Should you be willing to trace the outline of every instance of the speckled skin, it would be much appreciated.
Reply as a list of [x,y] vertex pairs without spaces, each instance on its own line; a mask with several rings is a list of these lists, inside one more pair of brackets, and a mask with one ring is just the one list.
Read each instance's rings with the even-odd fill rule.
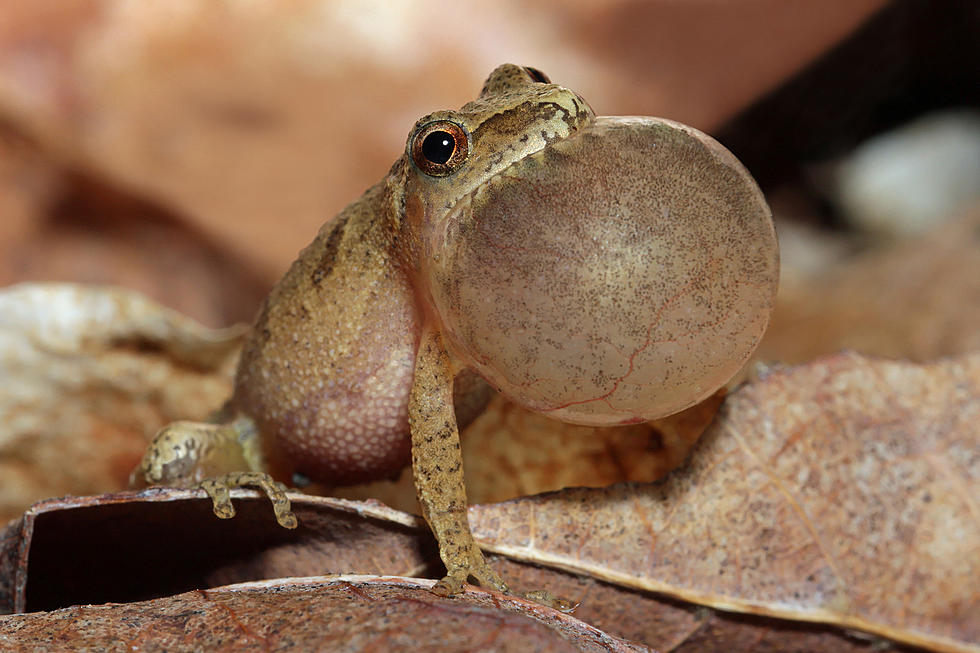
[[[225,465],[248,466],[203,482],[220,516],[232,515],[226,487],[259,484],[272,497],[280,524],[295,525],[285,497],[269,475],[284,480],[306,477],[334,486],[386,477],[398,472],[411,458],[420,506],[438,541],[447,574],[434,591],[452,595],[469,578],[506,592],[507,586],[487,565],[468,528],[457,419],[481,410],[487,391],[474,372],[519,404],[563,420],[589,424],[628,424],[680,411],[713,393],[746,361],[765,330],[777,285],[778,251],[768,206],[746,170],[715,141],[695,130],[659,119],[598,117],[576,93],[546,81],[538,71],[506,64],[493,72],[476,100],[455,111],[439,111],[420,119],[410,133],[405,152],[384,179],[324,228],[269,296],[243,352],[232,396],[218,425],[173,424],[158,435],[134,476],[144,483],[196,484]],[[431,132],[455,147],[446,158],[423,146]],[[545,592],[534,598],[567,608]],[[238,455],[222,451],[241,445]]]
[[409,281],[389,250],[386,223],[375,218],[382,213],[384,185],[377,185],[343,211],[337,219],[324,227],[266,299],[251,335],[245,345],[236,377],[231,409],[252,416],[265,439],[267,458],[276,476],[289,479],[294,472],[338,486],[395,475],[410,461],[408,403],[421,321]]
[[522,159],[456,203],[432,230],[427,259],[430,285],[449,345],[495,387],[526,407],[567,422],[604,426],[641,422],[677,413],[707,398],[736,373],[748,359],[766,329],[779,271],[774,234],[766,203],[742,165],[712,139],[684,125],[644,118],[600,117],[586,128]]

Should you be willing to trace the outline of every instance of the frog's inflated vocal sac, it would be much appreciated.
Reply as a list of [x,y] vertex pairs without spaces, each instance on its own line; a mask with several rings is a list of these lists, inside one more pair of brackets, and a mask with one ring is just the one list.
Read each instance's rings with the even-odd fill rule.
[[524,407],[569,422],[594,425],[630,424],[672,414],[703,400],[729,380],[751,355],[767,324],[777,284],[778,251],[770,212],[760,191],[742,165],[717,142],[692,128],[656,118],[598,117],[581,97],[530,68],[506,64],[493,71],[476,100],[455,111],[439,111],[420,119],[410,133],[405,151],[385,178],[323,228],[267,298],[242,354],[233,392],[219,424],[175,423],[157,435],[137,473],[150,484],[203,484],[221,516],[231,515],[227,487],[257,484],[269,492],[283,526],[297,522],[275,479],[308,478],[335,486],[395,476],[411,459],[420,507],[436,538],[448,573],[435,587],[442,594],[456,593],[468,578],[503,591],[507,586],[487,565],[469,530],[457,422],[480,412],[490,386]]

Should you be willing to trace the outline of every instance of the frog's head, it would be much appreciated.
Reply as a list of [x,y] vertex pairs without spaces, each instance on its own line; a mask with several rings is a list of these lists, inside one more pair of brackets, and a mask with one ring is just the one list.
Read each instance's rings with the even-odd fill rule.
[[477,99],[456,110],[438,110],[419,119],[409,134],[404,155],[389,178],[389,195],[398,207],[392,216],[413,235],[436,226],[460,199],[469,195],[490,179],[504,173],[508,167],[591,124],[596,118],[590,106],[575,92],[553,83],[539,70],[505,63],[495,69],[487,79]]
[[415,191],[448,205],[516,162],[592,123],[595,115],[586,102],[573,91],[551,83],[544,74],[534,69],[505,64],[493,71],[476,100],[465,105],[459,111],[438,111],[421,118],[412,129],[406,145],[406,159],[411,163],[416,180]]

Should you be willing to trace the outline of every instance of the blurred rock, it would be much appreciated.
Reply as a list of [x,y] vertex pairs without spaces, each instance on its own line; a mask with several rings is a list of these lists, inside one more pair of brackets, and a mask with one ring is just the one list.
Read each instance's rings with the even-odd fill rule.
[[858,147],[837,166],[836,199],[845,215],[859,230],[886,237],[922,234],[980,200],[980,112],[963,110],[930,114],[894,130],[875,136]]

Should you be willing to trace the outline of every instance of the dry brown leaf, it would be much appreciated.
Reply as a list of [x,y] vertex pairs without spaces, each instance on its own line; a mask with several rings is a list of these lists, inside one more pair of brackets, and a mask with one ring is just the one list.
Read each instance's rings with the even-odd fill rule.
[[840,354],[802,367],[779,370],[731,395],[714,426],[702,437],[689,465],[660,485],[623,484],[600,490],[571,490],[472,509],[471,518],[476,536],[496,552],[723,609],[854,627],[901,641],[947,651],[980,650],[980,587],[973,581],[980,572],[980,354],[924,366]]
[[870,252],[825,273],[805,280],[793,279],[782,286],[768,331],[757,353],[762,360],[799,362],[847,348],[869,354],[923,361],[980,350],[980,206],[932,233]]
[[[734,394],[686,469],[659,485],[624,485],[602,490],[572,490],[473,510],[475,528],[498,551],[639,589],[658,591],[720,609],[844,625],[943,650],[964,650],[977,639],[977,592],[962,580],[980,572],[980,535],[977,516],[978,429],[980,424],[980,355],[928,366],[869,360],[850,353],[794,369],[777,370]],[[198,327],[136,295],[68,286],[21,286],[0,295],[0,347],[3,376],[21,391],[0,403],[4,432],[24,436],[6,440],[3,460],[12,466],[22,456],[43,456],[36,478],[47,484],[100,476],[122,482],[148,433],[164,420],[217,406],[226,394],[237,342]],[[272,574],[324,571],[318,546],[290,546],[235,568],[212,563],[213,583]],[[126,433],[124,455],[112,456],[90,439]],[[414,573],[422,561],[397,555],[411,569],[367,565],[383,573]],[[407,541],[397,538],[363,550],[381,562],[384,546],[405,547]],[[200,537],[201,524],[213,522],[206,503],[201,503],[193,537]],[[266,528],[278,534],[263,503],[253,507],[268,522],[243,540]],[[363,571],[365,560],[355,556],[349,563],[342,571]],[[488,482],[501,458],[485,456]],[[132,552],[144,540],[167,541],[159,535],[126,541]],[[522,447],[542,438],[532,428]],[[67,529],[99,533],[103,526]],[[229,551],[217,546],[210,555],[219,558]],[[116,415],[119,421],[106,426],[105,415]]]
[[51,495],[101,492],[125,488],[130,472],[142,455],[149,437],[164,424],[180,418],[202,419],[222,405],[228,394],[243,330],[212,331],[131,291],[64,284],[23,284],[0,291],[0,426],[0,521],[12,518],[32,502]]
[[435,581],[361,576],[334,577],[269,581],[189,593],[139,603],[74,607],[52,612],[0,617],[0,644],[5,646],[100,650],[119,648],[123,642],[129,649],[173,651],[230,650],[240,651],[305,650],[355,651],[376,650],[410,650],[579,651],[642,651],[646,647],[620,640],[570,616],[526,601],[474,588],[453,599],[437,597],[429,589]]
[[586,427],[562,423],[519,407],[497,396],[489,409],[465,430],[463,437],[463,455],[467,488],[472,503],[489,503],[574,486],[602,487],[620,481],[653,481],[661,478],[684,461],[690,450],[716,413],[724,397],[723,391],[703,402],[676,415],[640,425],[614,428]]
[[[420,519],[374,503],[352,502],[328,498],[294,496],[294,507],[303,526],[294,532],[275,527],[266,499],[237,490],[239,513],[232,521],[215,520],[208,501],[187,490],[158,489],[135,493],[45,501],[32,507],[21,519],[0,533],[0,612],[56,610],[78,604],[133,602],[187,591],[264,578],[350,572],[386,575],[415,575],[421,570],[439,576],[438,553],[433,539]],[[829,627],[747,615],[732,614],[530,564],[494,557],[492,565],[520,590],[543,587],[580,602],[574,616],[613,635],[676,653],[707,653],[723,649],[732,653],[794,650],[848,652],[889,650],[888,642],[845,633]]]
[[155,488],[137,492],[46,500],[35,505],[0,532],[0,613],[51,610],[75,604],[137,601],[197,589],[275,577],[351,573],[417,575],[436,562],[437,554],[420,518],[393,510],[376,502],[350,502],[341,499],[295,496],[294,508],[304,528],[289,530],[277,526],[266,499],[246,491],[235,491],[238,514],[232,520],[218,520],[200,491],[169,488]]
[[634,590],[586,576],[579,576],[499,557],[492,562],[496,571],[522,588],[545,587],[556,594],[580,602],[574,613],[576,617],[618,637],[646,644],[664,653],[782,653],[789,651],[840,653],[880,653],[897,649],[897,644],[856,631],[845,631],[829,626],[716,610],[694,603],[688,603],[650,592]]

